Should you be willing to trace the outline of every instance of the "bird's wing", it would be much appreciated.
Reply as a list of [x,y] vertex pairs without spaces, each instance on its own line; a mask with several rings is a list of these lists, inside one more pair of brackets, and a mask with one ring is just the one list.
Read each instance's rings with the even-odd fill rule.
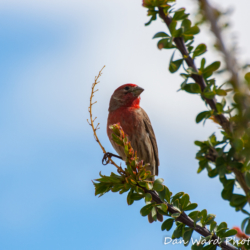
[[155,160],[155,165],[156,169],[155,170],[155,174],[158,175],[158,167],[160,164],[159,160],[158,151],[157,143],[153,128],[152,127],[150,120],[146,112],[141,108],[141,110],[143,117],[143,121],[145,125],[146,131],[148,134],[153,148]]

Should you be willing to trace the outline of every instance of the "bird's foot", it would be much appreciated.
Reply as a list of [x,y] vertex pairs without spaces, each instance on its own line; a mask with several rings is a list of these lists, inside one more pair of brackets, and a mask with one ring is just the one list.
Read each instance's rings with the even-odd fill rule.
[[106,153],[105,153],[102,160],[102,164],[105,165],[106,165],[110,162],[109,158],[114,157],[121,159],[123,158],[119,156],[108,152]]

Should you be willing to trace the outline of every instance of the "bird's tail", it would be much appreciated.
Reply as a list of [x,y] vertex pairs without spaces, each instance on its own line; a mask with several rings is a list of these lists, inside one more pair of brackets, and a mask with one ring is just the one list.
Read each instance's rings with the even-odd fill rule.
[[[163,215],[161,214],[157,211],[157,220],[161,222],[163,221]],[[154,220],[152,216],[152,215],[151,211],[148,215],[148,219],[149,223],[155,222],[154,221]]]

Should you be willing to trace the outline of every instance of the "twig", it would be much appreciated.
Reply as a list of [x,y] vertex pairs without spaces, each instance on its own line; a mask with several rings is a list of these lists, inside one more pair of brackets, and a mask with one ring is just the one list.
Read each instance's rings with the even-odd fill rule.
[[[88,119],[87,120],[87,121],[92,128],[94,135],[95,140],[97,141],[103,152],[105,154],[107,153],[105,149],[102,145],[96,133],[96,132],[99,128],[100,123],[98,123],[95,127],[94,122],[97,118],[96,116],[93,120],[92,110],[92,106],[98,101],[93,102],[94,93],[98,91],[98,90],[99,89],[95,90],[96,85],[99,83],[98,80],[102,73],[103,68],[104,70],[105,64],[101,70],[100,70],[98,74],[95,78],[95,80],[93,84],[92,83],[91,92],[90,101],[90,105],[88,109],[88,110],[90,114],[90,123]],[[123,173],[124,175],[125,171],[122,168],[115,163],[109,156],[108,158],[109,162],[114,165],[117,169],[119,173]]]
[[[193,59],[190,57],[187,49],[183,39],[182,37],[176,37],[173,39],[176,45],[176,46],[183,56],[184,59],[189,67],[191,67],[194,71],[198,73],[198,70],[195,64]],[[215,115],[216,119],[218,122],[226,132],[231,132],[230,123],[227,119],[223,114],[218,114],[220,115]],[[201,75],[196,74],[192,74],[191,76],[200,87],[202,92],[206,87],[206,83],[204,79]],[[168,27],[171,23],[172,22],[171,17],[170,17],[164,13],[163,8],[159,7],[159,15],[163,20]],[[216,99],[208,99],[204,97],[204,98],[209,105],[211,109],[215,111],[217,113],[216,103]]]
[[[177,221],[181,222],[187,226],[194,229],[194,231],[198,232],[201,235],[205,237],[209,236],[211,235],[213,240],[218,240],[219,243],[219,237],[215,235],[212,235],[210,231],[207,228],[199,226],[200,225],[195,225],[193,220],[184,212],[182,212],[179,217],[176,218]],[[144,188],[144,191],[151,194],[153,200],[158,204],[160,204],[165,203],[168,207],[168,211],[172,214],[176,213],[180,213],[180,211],[176,209],[173,205],[163,202],[155,191],[148,190]],[[223,242],[219,245],[220,244],[216,244],[222,248],[223,249],[231,250],[235,250],[239,249],[235,247],[224,242]]]
[[[174,40],[176,46],[183,56],[183,57],[190,68],[191,66],[194,71],[198,72],[197,68],[193,59],[190,57],[183,39],[182,37],[175,37]],[[232,132],[232,128],[230,123],[226,117],[222,114],[215,116],[217,121],[227,133],[231,133]],[[240,184],[245,193],[247,197],[250,190],[246,184],[243,174],[239,171],[232,169],[230,170],[233,171],[236,176],[236,178]],[[204,79],[201,75],[196,74],[192,74],[191,76],[200,87],[202,91],[206,88],[206,83]],[[172,22],[171,17],[170,17],[164,13],[163,8],[159,7],[159,14],[160,16],[168,27],[171,23]],[[208,99],[204,98],[209,105],[211,109],[217,112],[216,103],[216,99]],[[250,197],[248,201],[250,205]]]

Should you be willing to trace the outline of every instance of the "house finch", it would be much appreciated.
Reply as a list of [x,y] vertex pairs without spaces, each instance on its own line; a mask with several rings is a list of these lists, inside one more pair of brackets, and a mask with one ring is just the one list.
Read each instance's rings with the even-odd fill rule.
[[[144,90],[144,89],[134,84],[125,84],[116,89],[111,97],[109,107],[109,114],[107,122],[107,133],[110,141],[112,145],[116,151],[121,157],[125,162],[126,158],[123,148],[116,144],[112,139],[112,132],[109,126],[115,124],[119,122],[124,131],[128,136],[131,145],[136,152],[137,150],[137,156],[145,162],[150,164],[147,168],[147,170],[150,170],[152,175],[158,175],[158,168],[159,164],[158,149],[156,140],[154,132],[149,118],[145,111],[140,107],[140,95]],[[151,212],[148,216],[149,223],[154,222]],[[163,221],[163,216],[157,212],[157,218],[159,221]]]
[[235,229],[237,232],[236,237],[238,237],[240,239],[248,239],[249,237],[249,236],[242,232],[240,228],[235,226],[232,228]]

